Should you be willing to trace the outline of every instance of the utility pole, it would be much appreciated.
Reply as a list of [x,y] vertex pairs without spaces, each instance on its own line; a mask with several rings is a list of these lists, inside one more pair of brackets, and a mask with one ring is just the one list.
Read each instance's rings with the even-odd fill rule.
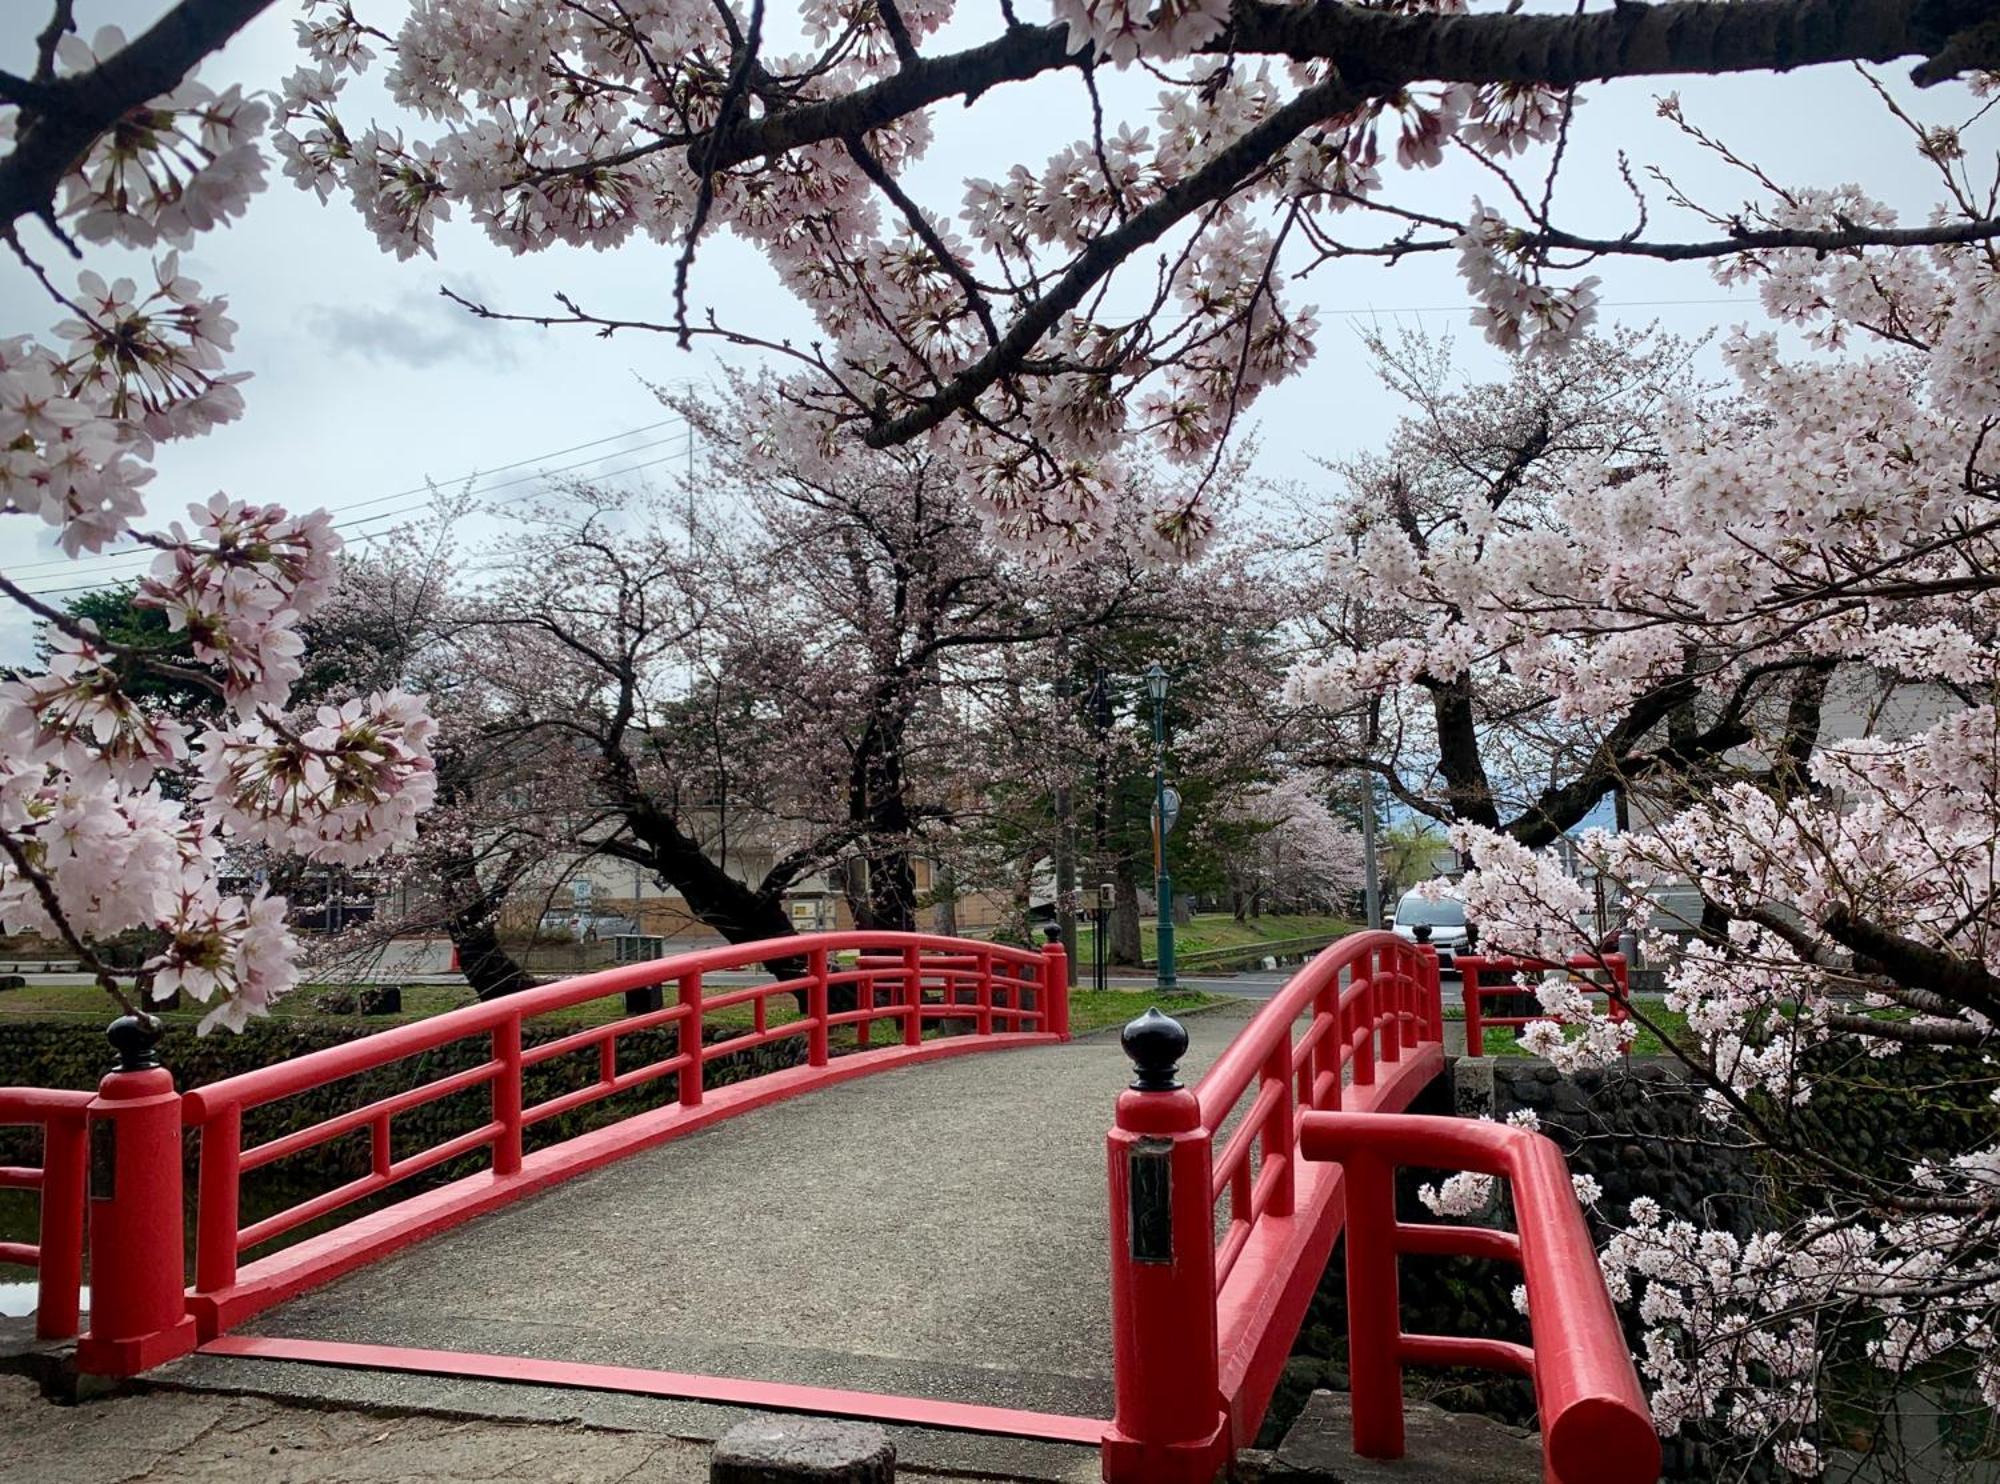
[[1365,863],[1365,908],[1367,927],[1378,930],[1383,925],[1382,906],[1376,840],[1376,824],[1374,804],[1374,783],[1372,774],[1364,773],[1361,806],[1361,816]]

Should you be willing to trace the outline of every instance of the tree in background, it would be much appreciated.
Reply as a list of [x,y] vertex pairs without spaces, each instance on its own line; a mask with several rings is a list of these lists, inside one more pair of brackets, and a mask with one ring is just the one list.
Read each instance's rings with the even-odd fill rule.
[[1237,836],[1223,856],[1234,919],[1261,916],[1267,905],[1294,912],[1344,913],[1363,881],[1364,867],[1361,838],[1330,810],[1308,777],[1295,773],[1247,790],[1223,807],[1224,831]]
[[[2000,1007],[2000,937],[1993,886],[2000,841],[2000,471],[1990,435],[2000,415],[2000,260],[1985,244],[1746,253],[1725,271],[1756,284],[1773,316],[1806,332],[1809,352],[1796,355],[1771,331],[1738,330],[1724,342],[1732,395],[1665,405],[1643,461],[1578,460],[1549,492],[1548,523],[1511,525],[1470,501],[1444,514],[1421,545],[1388,529],[1369,549],[1379,583],[1438,614],[1423,646],[1392,639],[1339,669],[1385,699],[1440,665],[1494,665],[1600,739],[1622,738],[1612,776],[1657,778],[1656,815],[1621,834],[1585,833],[1575,849],[1605,879],[1632,883],[1626,907],[1645,926],[1656,886],[1685,881],[1701,896],[1712,932],[1683,946],[1649,935],[1691,1039],[1680,1054],[1708,1091],[1720,1138],[1755,1147],[1771,1178],[1762,1230],[1730,1229],[1642,1198],[1620,1212],[1602,1261],[1617,1293],[1636,1305],[1655,1414],[1663,1429],[1710,1428],[1795,1476],[1819,1473],[1841,1427],[1892,1440],[1889,1416],[1912,1399],[1981,1426],[2000,1404],[2000,1155],[1991,1114]],[[1476,865],[1462,883],[1470,910],[1495,939],[1552,956],[1596,950],[1578,928],[1586,891],[1522,831],[1462,818],[1451,834]],[[1565,984],[1546,984],[1525,1044],[1567,1069],[1611,1060],[1632,1034]],[[2000,183],[1975,180],[1960,134],[1911,126],[1913,147],[1935,176],[1943,220],[1984,210]],[[1886,212],[1857,191],[1793,191],[1752,175],[1769,200],[1746,225],[1827,211],[1878,223]],[[1817,1110],[1862,1095],[1873,1144],[1831,1133]],[[1671,708],[1634,733],[1634,697],[1697,694],[1693,730]],[[1725,725],[1735,731],[1729,752],[1688,744]],[[1775,678],[1767,705],[1738,700]]]
[[[853,19],[806,13],[804,50],[781,57],[767,45],[762,9],[661,0],[638,21],[574,6],[521,5],[468,26],[456,6],[385,7],[378,27],[347,4],[320,1],[300,30],[312,62],[284,83],[275,144],[299,185],[349,195],[392,253],[430,251],[433,224],[456,206],[514,251],[651,236],[676,252],[672,313],[610,319],[568,300],[542,320],[758,346],[787,370],[786,399],[812,413],[791,450],[946,440],[967,493],[1010,538],[1066,549],[1103,543],[1129,504],[1154,551],[1187,551],[1205,539],[1224,444],[1257,393],[1311,362],[1315,323],[1280,295],[1295,269],[1353,254],[1456,253],[1492,340],[1553,350],[1591,319],[1595,282],[1574,273],[1604,253],[1746,262],[1746,253],[1986,242],[2000,227],[1968,192],[1917,228],[1837,193],[1787,193],[1672,240],[1636,231],[1600,241],[1562,227],[1550,215],[1580,86],[1605,79],[1912,58],[1926,87],[1995,66],[2000,48],[1981,9],[1914,0],[1651,6],[1552,16],[1212,3],[1196,11],[1064,3],[1049,25],[1008,18],[991,40],[952,55],[936,39],[948,12],[885,4]],[[220,893],[213,872],[227,837],[358,861],[408,837],[431,788],[425,718],[407,697],[357,698],[320,716],[286,717],[299,623],[327,596],[334,543],[328,522],[222,496],[164,531],[144,517],[153,446],[198,436],[243,410],[226,301],[183,273],[180,252],[240,215],[263,182],[269,105],[237,87],[218,94],[192,75],[270,0],[180,0],[132,42],[114,30],[78,37],[70,0],[51,0],[48,23],[0,82],[0,223],[57,321],[0,348],[0,505],[48,523],[72,556],[134,538],[163,549],[145,598],[191,632],[229,717],[201,734],[206,784],[191,813],[147,793],[154,775],[192,756],[185,735],[145,717],[119,690],[109,642],[2,578],[0,592],[63,633],[48,671],[9,684],[2,724],[13,744],[0,831],[0,922],[61,937],[120,999],[182,981],[234,1023],[291,983],[282,902]],[[1007,161],[948,193],[965,204],[961,241],[902,184],[930,134],[929,109],[1034,78],[1099,93],[1098,68],[1140,61],[1178,73],[1150,115],[1117,118],[1047,163]],[[812,346],[765,342],[689,311],[689,286],[705,236],[725,228],[758,245],[821,325]],[[1391,132],[1399,172],[1463,151],[1508,174],[1510,156],[1546,163],[1543,181],[1508,178],[1516,222],[1483,204],[1443,217],[1395,200],[1382,171]],[[175,936],[173,955],[123,985],[90,953],[90,938],[146,923]],[[164,250],[145,281],[57,273],[33,222],[61,254],[107,244]],[[341,116],[350,77],[386,53],[390,94],[416,118],[375,129]],[[87,826],[96,844],[79,854],[56,837]]]
[[1379,834],[1377,842],[1378,865],[1383,879],[1387,910],[1393,912],[1395,900],[1404,892],[1433,878],[1438,872],[1438,861],[1449,849],[1449,842],[1444,830],[1433,821],[1417,816],[1408,816],[1390,825]]

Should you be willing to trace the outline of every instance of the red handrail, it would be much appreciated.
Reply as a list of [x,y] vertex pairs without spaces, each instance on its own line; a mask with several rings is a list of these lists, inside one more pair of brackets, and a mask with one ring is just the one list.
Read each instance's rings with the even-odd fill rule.
[[0,1089],[0,1126],[40,1126],[43,1136],[42,1165],[0,1167],[0,1189],[34,1190],[39,1198],[38,1240],[34,1243],[0,1242],[0,1262],[34,1268],[37,1273],[36,1335],[42,1339],[70,1339],[78,1333],[81,1301],[86,1179],[86,1119],[92,1093],[9,1087]]
[[[1578,954],[1561,963],[1549,959],[1508,955],[1459,955],[1454,966],[1461,972],[1467,1055],[1484,1056],[1484,1029],[1495,1026],[1519,1027],[1550,1018],[1546,1015],[1496,1016],[1484,1012],[1483,1001],[1501,996],[1533,993],[1532,987],[1512,983],[1514,975],[1563,969],[1587,992],[1607,995],[1609,1017],[1618,1023],[1629,1019],[1629,977],[1627,961],[1621,953]],[[1583,977],[1590,971],[1605,971],[1610,983],[1601,983]],[[1482,983],[1482,974],[1501,975],[1503,983]]]
[[[1067,1036],[1067,966],[1059,943],[1040,951],[926,934],[855,931],[756,941],[608,969],[406,1024],[191,1090],[181,1098],[184,1125],[201,1130],[195,1294],[215,1296],[237,1286],[242,1253],[460,1156],[489,1150],[490,1178],[517,1179],[524,1175],[523,1132],[539,1122],[668,1075],[678,1077],[677,1112],[692,1114],[707,1101],[703,1070],[709,1062],[776,1040],[804,1037],[806,1072],[829,1067],[829,1028],[854,1024],[858,1040],[877,1018],[901,1020],[904,1048],[921,1050],[923,1022],[966,1015],[981,1039],[1010,1042]],[[242,1145],[243,1114],[250,1109],[468,1039],[487,1037],[487,1055],[477,1063],[247,1148]],[[239,1223],[243,1174],[365,1128],[372,1149],[368,1173],[245,1227]],[[429,1148],[397,1159],[392,1153],[392,1121],[417,1107],[482,1087],[489,1089],[490,1118]],[[533,1045],[524,1042],[523,1023],[570,1007],[670,981],[677,985],[677,1001]],[[538,1103],[525,1102],[523,1071],[555,1057],[595,1051],[596,1079]],[[619,1037],[667,1025],[680,1027],[676,1054],[624,1071],[617,1069]],[[804,975],[710,994],[703,983],[706,973],[803,959]],[[753,1029],[725,1040],[705,1044],[704,1019],[714,1010],[744,1003],[753,1005]],[[806,994],[806,1014],[784,1025],[767,1025],[765,1007],[772,995]],[[836,968],[829,955],[851,950],[892,957],[894,967]],[[831,1012],[828,989],[847,982],[869,986],[855,1010]],[[901,981],[898,1003],[877,1005],[874,984],[885,977]],[[467,1196],[483,1210],[493,1205],[491,1188]],[[203,1312],[210,1329],[222,1326],[213,1303]],[[968,975],[975,986],[972,1003],[959,998]],[[541,1184],[575,1168],[537,1174]]]
[[[1300,1142],[1307,1160],[1339,1162],[1345,1172],[1349,1309],[1349,1364],[1355,1450],[1364,1457],[1394,1459],[1403,1454],[1403,1364],[1482,1366],[1528,1376],[1534,1384],[1549,1484],[1649,1484],[1659,1476],[1661,1449],[1562,1154],[1550,1139],[1515,1126],[1448,1117],[1344,1112],[1305,1114]],[[1516,1261],[1525,1278],[1532,1348],[1486,1338],[1406,1334],[1400,1327],[1396,1261],[1400,1253],[1459,1254]],[[1395,1217],[1394,1172],[1401,1166],[1465,1170],[1507,1178],[1516,1216],[1517,1236],[1482,1228],[1400,1224]]]
[[[1216,1059],[1195,1089],[1131,1090],[1122,1095],[1108,1141],[1111,1191],[1115,1417],[1104,1443],[1104,1476],[1114,1484],[1208,1484],[1237,1448],[1253,1440],[1340,1226],[1338,1173],[1302,1163],[1296,1135],[1301,1112],[1332,1108],[1401,1109],[1442,1069],[1442,1019],[1435,952],[1380,930],[1347,936],[1303,967]],[[1218,1242],[1215,1206],[1228,1202]]]

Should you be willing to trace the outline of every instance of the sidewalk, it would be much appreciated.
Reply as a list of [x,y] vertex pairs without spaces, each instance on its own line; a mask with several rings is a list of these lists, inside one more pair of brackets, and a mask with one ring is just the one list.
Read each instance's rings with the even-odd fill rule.
[[[554,1484],[707,1484],[708,1445],[639,1432],[621,1432],[563,1423],[519,1423],[396,1412],[287,1405],[259,1397],[168,1391],[145,1392],[62,1407],[48,1402],[26,1377],[0,1374],[0,1478],[46,1484],[120,1484],[170,1480],[179,1484],[396,1484],[414,1480],[469,1484],[497,1481]],[[898,1478],[912,1484],[943,1484],[938,1475],[898,1468]]]

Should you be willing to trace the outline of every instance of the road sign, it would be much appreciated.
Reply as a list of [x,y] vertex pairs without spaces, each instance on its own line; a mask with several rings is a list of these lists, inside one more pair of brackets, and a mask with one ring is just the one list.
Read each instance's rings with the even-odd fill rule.
[[1161,826],[1163,835],[1171,835],[1180,815],[1182,804],[1181,796],[1172,785],[1167,785],[1162,789]]

